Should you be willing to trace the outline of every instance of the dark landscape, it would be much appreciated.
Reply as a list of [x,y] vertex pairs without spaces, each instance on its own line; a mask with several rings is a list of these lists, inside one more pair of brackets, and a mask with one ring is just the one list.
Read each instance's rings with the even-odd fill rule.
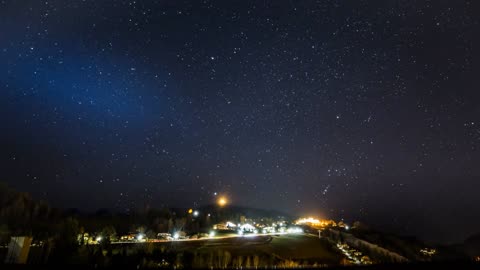
[[[364,265],[385,265],[401,263],[406,267],[415,267],[416,263],[455,263],[474,267],[480,247],[479,235],[470,237],[463,243],[452,245],[428,245],[413,237],[402,237],[390,233],[378,232],[357,221],[350,226],[329,220],[327,225],[310,222],[299,223],[298,218],[282,216],[273,211],[248,208],[213,205],[204,207],[194,211],[190,209],[145,209],[126,214],[100,210],[94,213],[87,213],[74,209],[51,208],[47,203],[33,200],[28,193],[19,193],[2,184],[0,188],[0,258],[4,263],[17,258],[11,253],[13,236],[27,236],[31,242],[24,263],[33,266],[77,265],[106,268],[114,267],[169,268],[267,268],[275,266],[281,268],[309,267],[313,268]],[[285,222],[285,228],[295,226],[301,232],[282,232],[280,225],[274,233],[258,232],[239,234],[238,230],[213,228],[226,220],[239,222],[243,219],[254,223],[258,230],[276,222]],[[183,237],[175,237],[175,232],[181,232]],[[172,238],[163,238],[162,234],[170,234]]]

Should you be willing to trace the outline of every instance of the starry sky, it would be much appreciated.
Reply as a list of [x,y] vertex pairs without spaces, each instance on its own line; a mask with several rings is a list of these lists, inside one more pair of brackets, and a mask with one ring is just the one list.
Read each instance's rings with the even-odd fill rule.
[[292,214],[312,214],[350,221],[356,220],[437,241],[459,241],[480,228],[480,86],[480,5],[475,1],[246,1],[182,1],[2,0],[0,4],[0,112],[2,131],[0,135],[1,180],[18,190],[29,192],[58,206],[86,209],[109,208],[125,211],[141,207],[146,203],[156,207],[168,206],[193,207],[213,203],[216,193],[228,196],[232,204],[279,210]]

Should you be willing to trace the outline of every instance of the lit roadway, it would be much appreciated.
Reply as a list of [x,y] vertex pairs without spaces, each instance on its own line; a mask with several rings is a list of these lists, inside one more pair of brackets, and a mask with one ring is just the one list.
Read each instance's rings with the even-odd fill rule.
[[163,240],[159,240],[155,239],[155,240],[140,241],[136,240],[132,241],[120,241],[112,242],[112,244],[119,244],[140,243],[155,243],[176,242],[181,242],[200,241],[204,241],[221,239],[242,238],[254,238],[258,236],[266,236],[279,235],[296,234],[300,234],[298,233],[263,233],[259,234],[249,234],[243,235],[235,234],[223,236],[208,237],[195,239],[181,239]]

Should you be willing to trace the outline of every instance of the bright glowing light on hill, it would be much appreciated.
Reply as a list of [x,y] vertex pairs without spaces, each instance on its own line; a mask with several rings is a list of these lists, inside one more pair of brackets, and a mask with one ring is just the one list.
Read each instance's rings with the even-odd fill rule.
[[338,225],[332,220],[321,220],[311,217],[307,217],[309,218],[303,218],[299,219],[296,221],[295,222],[296,225],[305,225],[318,226],[325,227],[332,226],[334,227]]
[[305,224],[320,225],[321,223],[321,221],[317,219],[311,217],[307,217],[309,218],[305,218],[299,219],[294,223],[299,224]]
[[219,198],[217,202],[219,206],[223,207],[224,206],[228,203],[227,199],[223,196]]

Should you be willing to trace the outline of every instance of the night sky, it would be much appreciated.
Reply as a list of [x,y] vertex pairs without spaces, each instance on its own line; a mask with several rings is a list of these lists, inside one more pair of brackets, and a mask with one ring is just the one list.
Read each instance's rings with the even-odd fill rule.
[[127,211],[143,207],[147,203],[154,207],[196,207],[214,202],[216,193],[228,196],[232,204],[279,210],[292,214],[312,214],[349,221],[361,220],[368,224],[437,241],[461,240],[480,228],[480,4],[475,1],[185,1],[0,0],[0,149],[1,179],[10,186],[61,207],[75,207],[87,210],[106,208]]

